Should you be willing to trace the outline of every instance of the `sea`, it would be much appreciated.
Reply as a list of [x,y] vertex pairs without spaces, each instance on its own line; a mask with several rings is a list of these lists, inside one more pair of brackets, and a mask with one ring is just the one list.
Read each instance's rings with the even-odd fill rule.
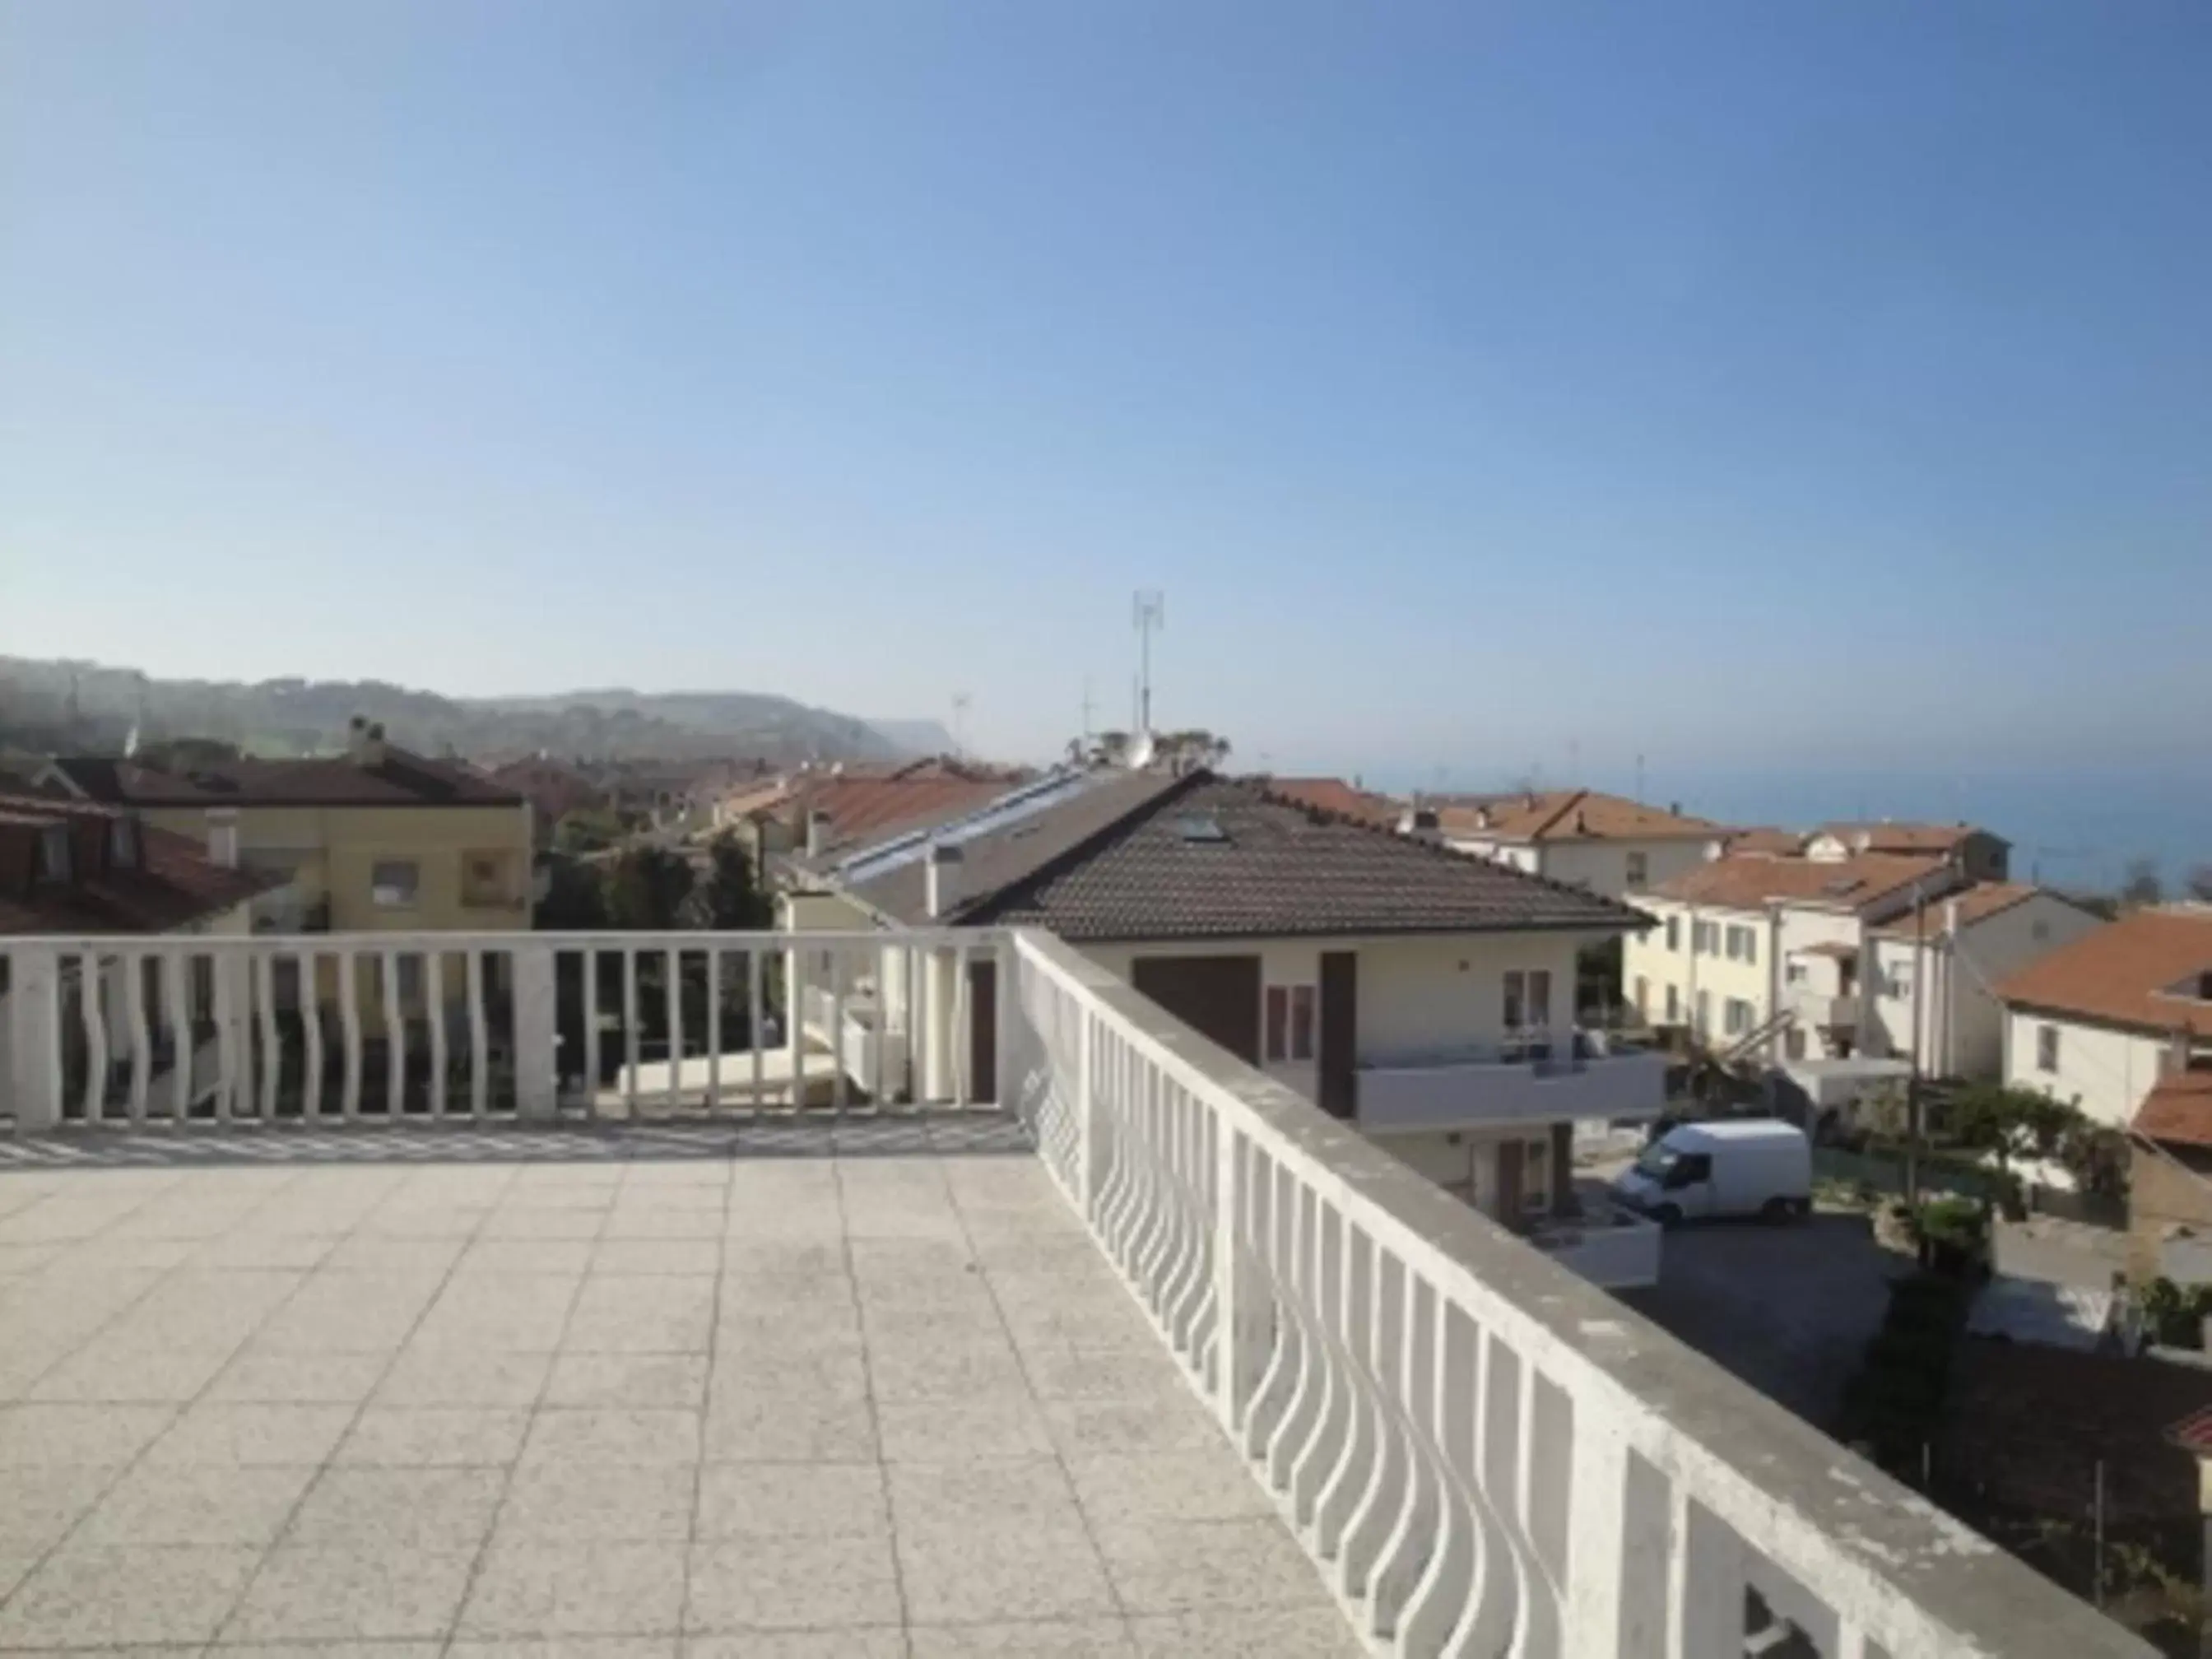
[[[1652,767],[1644,776],[1640,799],[1731,824],[1807,828],[1826,821],[1892,819],[1970,823],[1992,830],[2012,842],[2011,874],[2071,891],[2116,892],[2137,861],[2148,860],[2170,896],[2179,896],[2191,872],[2212,871],[2212,763],[2197,768],[2150,771],[2092,769],[1960,776],[1869,770],[1694,770]],[[1464,793],[1510,789],[1523,781],[1468,773],[1397,773],[1386,769],[1361,775],[1367,786],[1399,793],[1441,789]],[[1587,787],[1636,796],[1635,777],[1592,776]],[[1539,778],[1540,787],[1566,787],[1564,781]]]

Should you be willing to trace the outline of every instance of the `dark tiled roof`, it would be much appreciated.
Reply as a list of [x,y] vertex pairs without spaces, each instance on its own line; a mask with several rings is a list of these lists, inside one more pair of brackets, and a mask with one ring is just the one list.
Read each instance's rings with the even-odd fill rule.
[[[961,880],[970,908],[1077,852],[1151,802],[1188,781],[1161,772],[1102,775],[1089,789],[989,834],[958,838],[963,855]],[[927,922],[926,877],[921,860],[913,860],[853,889],[869,905],[898,920],[916,924]]]
[[[1624,930],[1644,924],[1639,912],[1590,894],[1303,806],[1200,772],[1180,779],[1142,774],[1113,781],[963,848],[961,883],[966,897],[951,919],[965,923],[1041,926],[1074,940],[1278,937],[1563,928]],[[903,921],[924,921],[919,865],[895,872],[860,891],[863,897]]]
[[240,759],[194,768],[185,774],[173,774],[105,757],[67,757],[56,763],[94,801],[145,807],[168,805],[321,805],[325,806],[520,805],[521,794],[460,766],[451,766],[387,744],[384,760],[372,765],[343,757],[295,759]]
[[1261,781],[1270,793],[1285,800],[1362,822],[1395,829],[1407,810],[1401,803],[1389,797],[1366,792],[1334,777],[1277,777]]
[[[0,821],[21,834],[35,835],[40,825],[60,822],[71,823],[78,874],[71,882],[49,884],[33,881],[28,859],[0,858],[0,933],[63,935],[167,932],[212,918],[284,883],[286,878],[275,872],[218,866],[205,857],[198,842],[185,836],[140,825],[141,864],[135,870],[107,867],[91,854],[108,822],[121,815],[111,808],[37,798],[0,799]],[[83,829],[93,821],[102,826],[88,845]]]

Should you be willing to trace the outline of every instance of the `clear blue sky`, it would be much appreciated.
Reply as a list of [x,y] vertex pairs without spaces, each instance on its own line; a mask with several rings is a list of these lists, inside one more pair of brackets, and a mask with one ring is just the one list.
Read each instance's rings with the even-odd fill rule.
[[773,690],[862,714],[945,716],[963,690],[980,747],[1036,754],[1073,731],[1086,673],[1105,714],[1127,713],[1133,586],[1167,589],[1158,709],[1284,767],[1603,769],[1730,763],[2045,766],[2209,755],[2212,687],[2212,9],[2202,3],[467,3],[9,0],[0,5],[0,651],[82,655],[172,675],[376,677],[467,694],[609,684]]

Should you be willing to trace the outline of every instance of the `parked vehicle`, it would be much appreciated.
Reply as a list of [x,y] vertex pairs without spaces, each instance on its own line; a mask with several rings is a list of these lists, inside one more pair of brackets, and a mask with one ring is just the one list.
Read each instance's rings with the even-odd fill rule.
[[1665,1224],[1707,1217],[1754,1216],[1778,1222],[1808,1214],[1811,1207],[1811,1145],[1802,1130],[1771,1119],[1741,1119],[1678,1124],[1650,1144],[1632,1168],[1615,1181],[1612,1190],[1618,1201]]

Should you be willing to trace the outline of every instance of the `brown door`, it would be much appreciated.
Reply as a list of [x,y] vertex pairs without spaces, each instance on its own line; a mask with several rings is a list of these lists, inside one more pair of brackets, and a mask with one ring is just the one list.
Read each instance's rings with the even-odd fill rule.
[[969,1001],[971,1011],[970,1076],[969,1098],[975,1102],[995,1102],[998,1097],[996,1075],[996,1000],[995,962],[987,959],[971,959],[969,965]]
[[1354,951],[1324,951],[1320,957],[1320,1017],[1317,1103],[1334,1116],[1348,1120],[1355,1116],[1357,1103],[1357,956]]
[[1257,956],[1141,957],[1133,963],[1133,981],[1136,988],[1184,1023],[1249,1063],[1258,1064],[1261,1052],[1261,961]]
[[1516,1139],[1500,1143],[1496,1150],[1498,1212],[1494,1218],[1511,1225],[1517,1224],[1522,1218],[1524,1195],[1524,1146]]

